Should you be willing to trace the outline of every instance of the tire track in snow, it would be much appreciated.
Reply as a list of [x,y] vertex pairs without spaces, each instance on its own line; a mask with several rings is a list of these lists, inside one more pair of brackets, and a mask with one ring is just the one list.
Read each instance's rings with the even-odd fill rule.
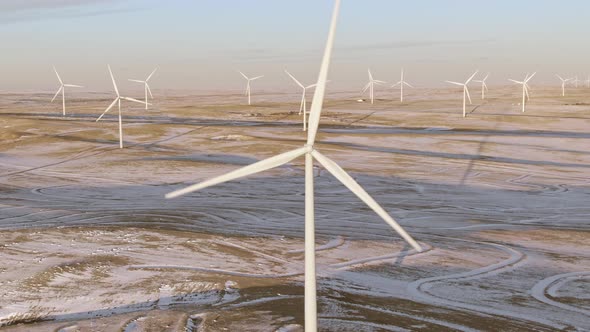
[[590,271],[585,271],[581,272],[574,272],[556,275],[544,279],[535,284],[531,290],[532,296],[539,301],[558,308],[590,316],[590,310],[563,303],[551,299],[546,295],[554,296],[556,291],[566,282],[572,280],[579,278],[586,278],[590,277]]
[[441,304],[446,306],[459,308],[490,315],[513,318],[524,321],[530,321],[545,325],[557,329],[564,329],[566,326],[542,318],[532,317],[514,312],[497,309],[480,305],[451,300],[433,294],[429,291],[436,283],[471,280],[483,277],[496,275],[512,269],[527,257],[524,253],[503,245],[486,242],[481,242],[445,237],[440,237],[443,238],[482,245],[491,246],[504,252],[509,254],[509,258],[494,264],[469,271],[447,275],[420,279],[410,283],[407,287],[408,292],[418,301],[430,304],[439,305]]

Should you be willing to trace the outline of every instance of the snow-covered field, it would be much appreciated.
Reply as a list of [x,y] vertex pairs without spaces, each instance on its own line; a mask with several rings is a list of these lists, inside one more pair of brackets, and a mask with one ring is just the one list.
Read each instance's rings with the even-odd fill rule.
[[[301,331],[303,319],[303,159],[258,176],[221,185],[174,200],[163,200],[164,193],[302,145],[306,136],[301,130],[296,94],[268,94],[256,97],[253,107],[243,107],[241,95],[180,95],[161,91],[152,111],[123,107],[125,150],[118,149],[118,129],[113,114],[97,124],[94,120],[108,104],[111,96],[89,95],[68,105],[70,114],[62,119],[60,105],[48,104],[49,95],[0,94],[0,326],[7,331]],[[519,112],[517,91],[508,87],[496,87],[487,102],[476,102],[467,118],[461,118],[460,95],[454,90],[414,89],[406,104],[381,99],[374,105],[354,102],[359,96],[343,93],[331,95],[324,111],[317,146],[355,176],[358,182],[428,250],[417,254],[342,185],[319,167],[316,179],[316,203],[319,327],[325,331],[515,331],[590,330],[590,90],[580,89],[560,100],[557,89],[536,88],[526,113]]]

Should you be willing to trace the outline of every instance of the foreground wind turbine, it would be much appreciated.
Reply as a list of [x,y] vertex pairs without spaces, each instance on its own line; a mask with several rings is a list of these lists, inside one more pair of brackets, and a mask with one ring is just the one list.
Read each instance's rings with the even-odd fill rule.
[[286,164],[299,157],[305,156],[305,307],[305,332],[317,332],[316,274],[315,269],[315,233],[314,210],[314,178],[313,159],[317,161],[380,216],[417,251],[422,251],[421,246],[398,224],[388,214],[357,182],[336,163],[316,150],[314,146],[318,129],[323,104],[327,78],[340,4],[340,0],[336,0],[328,38],[313,100],[310,115],[307,142],[303,147],[266,159],[215,178],[167,194],[165,198],[172,198],[187,194],[204,188],[264,171]]
[[299,114],[300,116],[303,112],[303,131],[307,131],[307,108],[306,93],[307,89],[314,88],[318,84],[314,84],[306,86],[302,84],[292,75],[286,70],[285,71],[286,74],[291,77],[294,82],[303,89],[302,97],[300,107]]
[[393,85],[391,86],[393,87],[400,86],[400,102],[404,103],[403,102],[403,97],[404,97],[403,93],[404,89],[404,85],[409,86],[407,87],[413,88],[413,86],[408,83],[404,80],[404,70],[402,67],[401,73],[401,77],[400,81]]
[[558,75],[555,75],[561,80],[562,84],[561,86],[562,88],[562,96],[565,96],[565,87],[567,82],[571,80],[572,80],[572,78],[564,79],[560,76]]
[[368,70],[369,82],[366,84],[362,91],[363,92],[367,91],[367,89],[369,89],[371,104],[375,103],[374,102],[374,85],[377,84],[383,84],[387,83],[385,81],[377,80],[374,79],[370,70],[369,68]]
[[252,78],[248,78],[245,74],[240,71],[239,72],[247,81],[247,85],[245,93],[248,97],[248,105],[251,105],[251,86],[250,82],[261,78],[264,77],[263,75]]
[[445,81],[445,82],[463,87],[463,117],[467,116],[466,115],[466,97],[467,99],[468,97],[470,105],[472,103],[468,89],[468,85],[474,77],[478,72],[477,70],[471,77],[469,77],[465,83],[461,83],[450,81]]
[[481,83],[482,85],[482,100],[485,99],[485,92],[488,91],[488,87],[487,86],[486,81],[488,78],[490,74],[489,73],[481,80],[474,80],[474,82]]
[[145,81],[137,80],[133,79],[129,79],[129,81],[144,84],[145,96],[145,109],[148,110],[148,92],[152,99],[153,99],[153,96],[150,88],[148,84],[149,81],[153,75],[154,75],[158,68],[157,68],[152,71],[152,72],[147,78]]
[[66,114],[65,97],[65,88],[68,87],[78,88],[82,88],[82,86],[69,84],[65,84],[62,80],[55,67],[53,67],[55,73],[59,81],[60,85],[60,87],[56,93],[51,101],[52,103],[56,98],[61,91],[62,95],[62,100],[63,116],[67,115]]
[[531,75],[527,74],[524,80],[522,81],[518,81],[510,79],[508,80],[510,81],[517,84],[521,84],[523,86],[522,105],[522,112],[525,112],[525,108],[526,100],[530,99],[528,82],[536,75],[536,72]]
[[123,149],[123,138],[122,126],[121,103],[121,99],[139,103],[141,104],[145,104],[145,102],[132,98],[120,96],[115,80],[115,79],[111,70],[110,65],[108,65],[108,69],[110,74],[115,91],[117,96],[110,106],[104,111],[96,121],[97,122],[118,102],[118,114],[119,128],[120,148]]

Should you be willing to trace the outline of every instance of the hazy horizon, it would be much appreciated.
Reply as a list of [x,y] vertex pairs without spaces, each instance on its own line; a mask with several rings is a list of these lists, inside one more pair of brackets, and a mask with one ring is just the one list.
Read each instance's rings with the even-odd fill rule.
[[[172,0],[165,3],[153,0],[4,0],[0,5],[0,36],[4,43],[0,73],[0,90],[51,90],[58,87],[52,64],[57,67],[64,81],[85,86],[91,92],[112,89],[106,66],[109,62],[122,88],[141,88],[128,82],[129,78],[144,79],[156,66],[160,68],[151,85],[155,89],[206,90],[242,90],[245,84],[237,69],[251,76],[264,75],[252,88],[264,90],[296,88],[282,70],[287,69],[305,84],[315,81],[326,36],[333,0],[276,1],[270,0],[238,1],[223,0],[215,1]],[[444,80],[464,81],[477,68],[483,74],[491,72],[489,84],[508,84],[507,78],[522,79],[527,72],[539,71],[532,84],[559,84],[555,74],[571,77],[577,75],[584,81],[590,73],[585,63],[590,49],[584,42],[586,13],[590,12],[590,2],[578,0],[558,2],[546,0],[497,1],[478,5],[459,0],[447,1],[425,0],[402,2],[386,0],[350,1],[344,0],[338,30],[331,77],[335,89],[360,90],[366,82],[369,66],[376,78],[391,82],[398,81],[401,67],[406,69],[408,82],[420,87],[441,87]]]

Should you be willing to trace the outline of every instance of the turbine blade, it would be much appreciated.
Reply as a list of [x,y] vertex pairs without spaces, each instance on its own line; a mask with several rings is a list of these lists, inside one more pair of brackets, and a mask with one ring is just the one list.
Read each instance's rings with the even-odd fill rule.
[[285,69],[285,74],[286,72],[288,76],[290,76],[293,81],[302,88],[305,89],[305,87],[292,75],[286,70]]
[[380,80],[375,80],[372,82],[379,84],[386,84],[387,82]]
[[55,65],[53,68],[56,75],[61,85],[62,84],[63,86],[63,82],[55,67]]
[[565,81],[560,75],[556,74],[556,75],[563,83]]
[[312,151],[312,156],[335,177],[374,211],[402,237],[406,241],[417,251],[421,253],[422,249],[421,246],[393,219],[366,191],[345,171],[337,164],[332,160],[323,155],[316,150]]
[[150,95],[151,99],[152,99],[154,98],[150,88],[148,84],[146,83],[145,83],[147,90]]
[[155,68],[152,72],[148,77],[146,80],[146,82],[150,80],[153,75],[155,74],[158,69],[159,68]]
[[77,85],[68,84],[64,84],[65,87],[70,87],[79,88],[83,88],[83,86]]
[[469,91],[467,85],[465,85],[464,88],[466,92],[466,94],[468,98],[470,104],[472,104],[472,102]]
[[60,87],[52,99],[51,102],[53,102],[62,90],[63,89],[63,85],[61,86]]
[[411,88],[414,88],[412,85],[406,82],[403,82],[405,85]]
[[524,84],[524,82],[517,81],[512,79],[508,79],[508,80],[517,84]]
[[132,79],[128,79],[128,81],[139,83],[145,84],[146,82],[144,81]]
[[373,81],[373,77],[371,72],[369,68],[368,71],[368,75],[370,80]]
[[485,82],[488,78],[490,74],[489,72],[484,78],[483,81]]
[[119,99],[120,98],[116,98],[112,103],[99,117],[96,121],[97,122],[116,104]]
[[527,82],[531,80],[536,74],[536,72],[535,72],[531,75],[526,79],[525,78],[525,82]]
[[307,153],[309,148],[303,147],[298,149],[274,156],[244,167],[238,169],[226,174],[190,186],[170,193],[166,194],[165,198],[174,198],[208,187],[233,180],[281,166]]
[[464,86],[465,84],[452,81],[445,81],[445,82],[456,85],[460,86]]
[[148,105],[152,105],[149,103],[144,102],[146,101],[141,101],[133,98],[127,97],[122,97],[120,98],[125,100],[134,102],[146,105],[146,104]]
[[115,91],[118,97],[120,96],[115,80],[114,76],[113,75],[112,71],[110,67],[110,65],[108,65],[108,69],[114,86]]
[[245,74],[240,71],[238,71],[246,80],[250,80],[249,79]]
[[370,81],[368,84],[367,82],[367,85],[363,88],[362,92],[366,92],[366,90],[370,87],[371,83]]
[[335,37],[337,23],[338,19],[341,0],[335,0],[335,2],[327,41],[319,74],[317,82],[317,86],[315,90],[310,113],[308,120],[308,131],[307,144],[312,145],[314,144],[318,129],[321,113],[323,106],[325,91],[333,46]]
[[251,79],[249,80],[252,81],[253,81],[261,78],[265,76],[263,75],[255,77]]
[[469,76],[469,79],[464,83],[467,84],[468,84],[475,76],[479,71],[476,71],[473,75],[472,74],[470,78]]

